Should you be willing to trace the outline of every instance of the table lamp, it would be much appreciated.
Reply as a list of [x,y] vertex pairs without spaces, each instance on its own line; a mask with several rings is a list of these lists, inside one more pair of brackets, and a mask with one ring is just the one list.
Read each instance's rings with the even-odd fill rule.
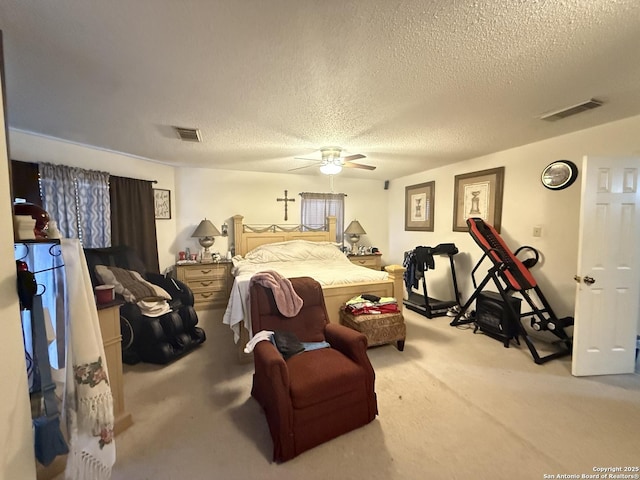
[[201,246],[205,248],[201,259],[201,263],[213,263],[212,255],[209,249],[215,242],[215,236],[220,236],[221,234],[219,231],[211,221],[205,218],[200,223],[192,235],[192,237],[197,237]]
[[353,220],[348,226],[344,233],[348,235],[348,240],[352,245],[352,254],[357,254],[357,244],[362,234],[366,234],[366,232],[357,220]]

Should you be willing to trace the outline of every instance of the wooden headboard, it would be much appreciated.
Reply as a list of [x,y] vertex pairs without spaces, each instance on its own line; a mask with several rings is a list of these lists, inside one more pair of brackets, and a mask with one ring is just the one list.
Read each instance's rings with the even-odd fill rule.
[[234,238],[235,254],[243,256],[248,252],[261,245],[292,240],[304,240],[316,242],[325,241],[336,242],[336,218],[332,216],[327,217],[327,222],[323,229],[316,229],[300,225],[263,225],[257,226],[243,225],[243,215],[235,215],[233,218],[233,232]]

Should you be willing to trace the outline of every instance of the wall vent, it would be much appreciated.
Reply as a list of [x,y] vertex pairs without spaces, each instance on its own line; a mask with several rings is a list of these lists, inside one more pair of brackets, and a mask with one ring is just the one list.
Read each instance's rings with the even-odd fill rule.
[[184,141],[195,142],[202,142],[201,134],[199,129],[191,128],[173,127],[176,132],[179,138]]
[[540,119],[548,121],[555,121],[589,110],[602,106],[603,102],[594,99],[590,99],[590,100],[555,112],[550,113],[543,115]]

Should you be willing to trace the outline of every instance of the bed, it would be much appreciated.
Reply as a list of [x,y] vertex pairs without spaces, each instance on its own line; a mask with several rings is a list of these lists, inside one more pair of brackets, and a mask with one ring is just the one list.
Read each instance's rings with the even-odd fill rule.
[[330,321],[339,323],[340,306],[352,297],[365,293],[397,299],[402,308],[404,267],[397,265],[390,265],[380,272],[353,264],[335,245],[336,225],[335,217],[328,217],[325,225],[319,228],[285,225],[252,226],[243,224],[243,216],[237,214],[233,219],[234,245],[235,249],[234,266],[234,279],[223,321],[233,332],[240,360],[247,361],[251,358],[242,351],[251,336],[251,327],[248,296],[249,280],[254,273],[273,269],[285,277],[312,276],[322,285]]

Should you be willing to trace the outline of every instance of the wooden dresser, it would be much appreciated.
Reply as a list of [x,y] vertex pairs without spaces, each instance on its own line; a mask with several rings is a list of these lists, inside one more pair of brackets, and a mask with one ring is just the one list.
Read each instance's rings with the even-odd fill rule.
[[214,263],[203,263],[176,265],[174,272],[175,278],[184,283],[192,290],[194,297],[194,305],[196,309],[225,308],[230,294],[232,281],[231,274],[232,262],[228,261],[221,261]]
[[348,255],[349,260],[354,264],[376,270],[381,270],[381,259],[382,255],[374,254],[366,254],[364,255]]

